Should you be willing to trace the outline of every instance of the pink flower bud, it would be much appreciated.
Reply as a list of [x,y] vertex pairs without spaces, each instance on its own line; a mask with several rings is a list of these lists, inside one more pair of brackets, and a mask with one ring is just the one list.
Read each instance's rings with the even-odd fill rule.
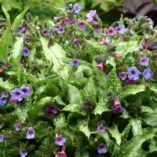
[[95,66],[100,70],[103,70],[103,63],[100,63]]
[[117,53],[115,54],[115,58],[119,59],[120,57],[121,59],[121,54]]
[[120,106],[120,101],[119,100],[115,100],[114,103],[114,107]]

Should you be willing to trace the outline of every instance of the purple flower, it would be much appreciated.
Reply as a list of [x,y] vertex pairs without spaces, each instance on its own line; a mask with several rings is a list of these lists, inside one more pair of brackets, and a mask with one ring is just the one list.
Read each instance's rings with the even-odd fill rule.
[[142,73],[134,66],[132,68],[131,66],[128,70],[128,78],[132,80],[138,80],[139,79],[139,75]]
[[64,33],[64,28],[61,26],[57,26],[59,25],[55,26],[55,28],[57,32],[57,33],[61,34]]
[[97,126],[97,130],[101,133],[104,133],[106,131],[106,127],[102,124],[101,124]]
[[17,88],[15,89],[10,92],[11,98],[9,99],[14,100],[15,100],[19,102],[23,100],[23,94],[21,90],[22,89]]
[[121,80],[125,80],[127,77],[127,73],[125,72],[121,72],[120,74],[119,72],[119,77]]
[[87,26],[84,22],[80,21],[77,22],[77,27],[81,29],[85,30]]
[[44,28],[42,31],[42,35],[45,36],[49,36],[50,32],[47,28]]
[[144,70],[143,73],[143,77],[147,80],[151,78],[152,78],[153,74],[152,70],[149,68],[148,68]]
[[78,59],[76,59],[74,60],[70,63],[72,66],[79,66],[80,64],[80,60]]
[[3,142],[4,140],[4,135],[0,135],[0,142]]
[[26,28],[24,26],[20,26],[20,28],[19,26],[17,30],[18,34],[21,34],[25,32]]
[[20,131],[22,128],[22,124],[20,123],[16,123],[15,128],[16,131]]
[[110,44],[110,40],[107,38],[105,38],[103,42],[106,46]]
[[58,112],[58,110],[56,106],[54,105],[48,105],[46,108],[45,113],[48,118],[51,118],[55,116]]
[[96,10],[90,10],[88,14],[86,16],[88,20],[88,22],[92,22],[93,21],[95,16],[96,16]]
[[144,57],[140,59],[140,65],[144,66],[148,66],[149,64],[150,58],[146,57]]
[[1,98],[2,97],[8,98],[9,96],[8,92],[2,92],[1,94]]
[[125,108],[120,105],[116,105],[118,106],[114,106],[113,111],[113,112],[119,114],[117,113],[121,113],[125,111]]
[[29,139],[34,139],[35,137],[35,130],[31,127],[29,127],[26,134],[26,138]]
[[112,27],[110,26],[106,31],[107,35],[110,36],[114,36],[116,34],[116,30]]
[[71,25],[72,24],[72,20],[70,18],[66,17],[63,19],[64,24],[67,25]]
[[119,26],[115,28],[117,32],[118,33],[122,35],[126,32],[126,28],[123,26]]
[[74,13],[76,14],[80,14],[79,13],[81,9],[81,6],[77,3],[75,3],[73,9],[74,9]]
[[58,135],[55,139],[55,144],[61,146],[63,146],[65,144],[66,140],[67,139],[62,136],[63,135]]
[[27,57],[28,55],[29,57],[30,51],[27,47],[26,47],[23,48],[23,54],[22,52],[23,56]]
[[103,143],[101,143],[97,148],[97,150],[99,154],[103,154],[107,153],[107,146]]
[[0,100],[0,107],[4,106],[7,102],[7,98],[6,97],[2,97],[1,95]]
[[32,95],[32,88],[28,85],[24,85],[21,87],[21,91],[24,98],[25,98]]
[[80,39],[76,39],[76,37],[73,41],[74,45],[80,45],[81,40]]
[[98,35],[102,34],[102,30],[103,29],[99,28],[97,30],[96,28],[96,32]]
[[27,156],[28,153],[27,152],[25,149],[20,149],[19,153],[20,155],[20,157],[24,157]]

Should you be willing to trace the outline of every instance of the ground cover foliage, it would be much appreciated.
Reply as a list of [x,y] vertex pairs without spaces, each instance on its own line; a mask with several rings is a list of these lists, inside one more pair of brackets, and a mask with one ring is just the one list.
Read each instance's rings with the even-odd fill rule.
[[150,18],[142,16],[137,19],[121,18],[106,28],[102,27],[102,22],[97,14],[96,10],[91,10],[87,13],[81,13],[82,7],[77,3],[73,4],[69,4],[66,8],[60,8],[60,14],[58,14],[52,19],[46,18],[40,19],[27,13],[28,7],[24,8],[22,12],[13,20],[6,7],[2,4],[2,11],[5,16],[3,23],[0,28],[1,35],[0,42],[0,115],[1,119],[0,124],[0,156],[5,157],[17,156],[26,157],[50,157],[54,156],[59,157],[94,157],[98,156],[117,157],[152,157],[157,155],[157,148],[156,144],[157,132],[157,96],[157,88],[156,75],[157,57],[156,53],[157,47],[157,29],[153,26],[153,22]]

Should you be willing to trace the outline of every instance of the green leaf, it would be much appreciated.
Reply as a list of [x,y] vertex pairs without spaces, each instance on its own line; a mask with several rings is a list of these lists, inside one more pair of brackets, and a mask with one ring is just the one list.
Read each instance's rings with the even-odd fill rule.
[[81,107],[80,104],[71,104],[67,105],[67,106],[63,108],[63,112],[64,111],[75,113],[82,115],[86,114],[85,113],[81,111]]
[[61,113],[53,119],[53,124],[54,124],[56,128],[61,128],[61,127],[66,125],[66,118],[64,114],[62,113]]
[[77,148],[75,152],[75,157],[89,157],[89,155],[88,151],[84,148],[80,147],[82,148]]
[[15,19],[12,25],[13,32],[14,30],[16,33],[17,29],[21,23],[22,20],[28,9],[29,8],[25,8],[23,11],[23,12],[20,13]]
[[46,104],[50,102],[52,98],[47,96],[48,97],[41,98],[36,104],[36,106],[42,107]]
[[88,127],[88,122],[84,121],[82,121],[81,123],[80,121],[79,130],[79,131],[83,132],[87,137],[88,138],[89,138],[91,133],[90,132],[90,131]]
[[28,117],[28,113],[26,112],[28,112],[28,108],[21,106],[23,107],[17,107],[15,111],[18,118],[21,123],[24,123]]
[[80,93],[80,92],[76,87],[69,84],[68,86],[68,90],[69,100],[70,104],[80,104],[81,106],[82,102],[82,99]]
[[99,99],[99,102],[97,103],[95,108],[93,112],[94,112],[95,115],[100,115],[104,112],[106,112],[110,111],[110,110],[107,105],[108,100],[107,99],[104,95],[104,97],[101,96]]
[[3,34],[1,39],[0,42],[0,59],[5,59],[6,57],[7,52],[8,54],[8,50],[11,40],[11,34],[9,26],[8,26]]
[[109,56],[107,59],[106,64],[108,65],[109,64],[113,66],[114,67],[116,67],[115,58],[116,57]]
[[83,95],[84,99],[88,99],[93,101],[97,101],[96,100],[97,91],[92,77],[91,76],[88,82],[84,88],[83,91]]
[[142,123],[140,119],[131,119],[132,131],[134,136],[140,134],[138,135],[142,135],[143,130],[142,129]]
[[53,97],[59,94],[60,92],[59,88],[58,87],[54,82],[53,80],[47,80],[46,85],[44,91],[44,93],[48,96],[52,96]]
[[123,89],[123,91],[122,91],[120,96],[123,98],[126,97],[130,95],[134,95],[138,93],[146,91],[145,90],[145,85],[127,85],[129,86],[125,86]]
[[52,61],[54,65],[53,66],[53,70],[58,74],[64,79],[67,79],[69,77],[70,65],[64,63],[63,60],[65,57],[66,59],[66,53],[60,45],[56,43],[54,43],[54,45],[50,47],[48,47],[48,42],[45,38],[41,37],[40,36],[40,40],[44,51],[43,52],[44,55],[46,59],[50,61],[51,63]]
[[121,132],[121,136],[122,138],[120,139],[127,139],[128,138],[130,130],[131,130],[132,126],[131,127],[131,123],[130,121],[124,129],[122,133]]
[[2,10],[5,15],[7,19],[9,24],[10,24],[10,16],[6,8],[2,5]]
[[139,157],[139,150],[141,150],[141,147],[144,142],[154,137],[155,135],[156,137],[157,128],[152,128],[150,129],[143,129],[143,134],[141,135],[137,135],[132,138],[128,143],[124,144],[121,148],[123,155],[123,156],[128,157]]
[[157,109],[154,110],[145,112],[141,114],[142,120],[148,125],[152,126],[153,127],[157,127]]
[[116,142],[119,146],[121,143],[121,134],[119,132],[117,125],[114,124],[111,128],[108,129],[108,130],[111,135],[116,141]]
[[20,62],[22,56],[23,42],[23,37],[18,37],[16,40],[16,41],[13,47],[12,53],[9,58],[9,61],[14,63],[15,64],[21,63]]
[[149,85],[149,89],[155,93],[157,94],[157,85],[155,84],[150,83]]
[[10,92],[15,86],[15,85],[8,81],[2,81],[0,78],[0,88],[6,91]]
[[126,55],[134,52],[139,50],[139,48],[138,41],[126,41],[128,42],[123,42],[117,43],[116,48],[116,53],[117,51],[120,55],[121,54],[123,60],[126,56]]
[[118,93],[120,93],[122,88],[120,79],[119,79],[117,75],[116,70],[117,69],[113,68],[109,75],[109,80],[107,82],[107,90],[108,90],[112,91],[118,95],[120,94]]

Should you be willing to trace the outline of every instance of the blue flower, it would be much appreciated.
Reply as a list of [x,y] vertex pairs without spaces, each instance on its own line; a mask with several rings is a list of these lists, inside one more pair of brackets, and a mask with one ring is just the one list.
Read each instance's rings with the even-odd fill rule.
[[27,57],[28,55],[29,57],[30,51],[27,47],[26,47],[23,48],[23,54],[22,52],[23,56]]
[[31,127],[29,127],[26,134],[26,138],[29,139],[34,139],[35,137],[35,130]]
[[20,131],[22,128],[22,124],[20,123],[16,123],[15,128],[16,131]]
[[4,140],[4,135],[0,135],[0,142],[3,142]]
[[150,58],[146,57],[142,57],[144,58],[140,58],[140,62],[139,62],[141,66],[148,66],[149,64]]
[[20,149],[19,153],[20,155],[20,157],[24,157],[27,156],[28,153],[27,152],[25,149]]
[[24,85],[21,87],[21,91],[24,98],[25,98],[32,95],[32,88],[28,85]]
[[122,35],[126,32],[126,28],[122,25],[119,26],[115,28],[117,32],[118,33]]
[[101,143],[97,148],[97,150],[99,154],[103,154],[107,153],[107,146],[103,143]]
[[70,63],[72,66],[79,66],[80,64],[80,60],[78,59],[76,59],[74,60]]
[[20,28],[19,26],[17,30],[18,34],[21,34],[25,32],[26,28],[24,26],[20,26]]
[[120,105],[116,105],[118,106],[114,106],[113,111],[113,112],[117,114],[121,113],[125,111],[125,108]]
[[144,70],[143,73],[143,77],[147,80],[151,78],[152,78],[153,74],[152,70],[149,68],[148,68]]
[[73,7],[74,11],[75,14],[79,14],[80,10],[81,10],[81,6],[77,3],[75,3]]
[[23,100],[23,94],[21,90],[22,89],[17,88],[15,89],[10,92],[11,98],[9,99],[14,100],[20,102]]
[[64,28],[62,26],[56,25],[55,28],[57,33],[61,34],[64,33]]
[[103,42],[106,46],[110,44],[110,39],[106,38],[105,38]]
[[101,133],[104,133],[106,131],[106,127],[102,124],[100,124],[97,126],[97,130]]
[[128,78],[131,80],[138,80],[139,79],[139,75],[142,73],[134,66],[132,68],[131,66],[128,70]]
[[7,102],[7,98],[6,97],[2,97],[1,95],[0,100],[0,107],[4,106]]
[[88,14],[86,16],[88,22],[90,23],[94,21],[94,17],[96,16],[96,10],[90,10]]

